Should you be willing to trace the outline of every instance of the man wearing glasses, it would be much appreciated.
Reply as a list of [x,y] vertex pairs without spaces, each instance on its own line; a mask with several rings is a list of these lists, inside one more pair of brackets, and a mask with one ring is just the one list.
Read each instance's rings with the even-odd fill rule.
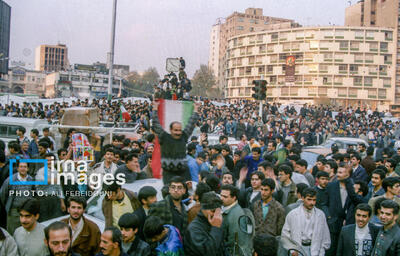
[[169,187],[169,195],[166,196],[165,199],[159,202],[155,203],[150,206],[149,216],[158,216],[162,220],[164,224],[174,225],[180,231],[181,235],[185,232],[188,224],[188,217],[187,212],[183,203],[182,202],[182,198],[186,191],[185,183],[183,178],[179,176],[175,176],[170,180]]

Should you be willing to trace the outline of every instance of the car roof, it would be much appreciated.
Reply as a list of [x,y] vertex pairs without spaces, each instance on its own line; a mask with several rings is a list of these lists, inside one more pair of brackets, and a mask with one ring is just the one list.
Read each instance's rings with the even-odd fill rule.
[[357,138],[349,137],[333,137],[329,139],[332,140],[338,141],[349,142],[353,142],[362,143],[366,144],[365,140]]
[[5,124],[12,124],[24,126],[29,125],[39,124],[43,123],[44,124],[48,124],[48,122],[46,120],[42,119],[24,118],[14,117],[6,117],[2,116],[4,117],[0,117],[0,123]]

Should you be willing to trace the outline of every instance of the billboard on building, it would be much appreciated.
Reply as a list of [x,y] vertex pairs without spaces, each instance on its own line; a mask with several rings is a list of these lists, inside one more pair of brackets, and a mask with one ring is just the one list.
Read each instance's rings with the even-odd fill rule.
[[295,56],[289,56],[286,58],[285,77],[285,81],[286,85],[294,85],[295,79]]

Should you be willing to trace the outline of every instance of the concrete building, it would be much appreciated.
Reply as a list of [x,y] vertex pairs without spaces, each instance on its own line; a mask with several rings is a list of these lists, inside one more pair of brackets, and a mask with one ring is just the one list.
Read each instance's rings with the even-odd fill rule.
[[217,84],[222,90],[226,85],[225,75],[226,65],[225,67],[226,59],[226,52],[228,43],[228,39],[235,36],[252,32],[256,32],[268,30],[299,27],[300,25],[292,20],[267,16],[263,16],[263,8],[247,8],[244,13],[235,12],[225,19],[220,18],[212,28],[210,39],[210,52],[208,65],[213,72],[217,79]]
[[[268,82],[267,89],[267,99],[271,101],[304,103],[309,102],[342,105],[365,105],[373,107],[379,106],[387,110],[390,104],[394,102],[395,80],[395,61],[397,42],[393,37],[394,31],[390,28],[342,27],[307,27],[258,32],[233,37],[228,40],[227,61],[227,87],[225,92],[227,99],[251,99],[252,89],[252,81],[258,79],[263,75]],[[294,73],[290,74],[288,68],[292,69]],[[287,61],[292,60],[294,56],[294,63]]]
[[11,12],[11,8],[8,4],[1,0],[0,1],[0,80],[1,78],[1,74],[7,74],[8,72],[9,55],[10,35],[10,28]]
[[22,67],[13,67],[9,69],[8,74],[4,75],[4,79],[0,85],[0,92],[7,93],[12,93],[30,95],[34,95],[41,96],[45,94],[45,85],[44,87],[46,77],[46,73],[40,71],[28,70]]
[[[46,76],[45,86],[46,90],[46,97],[50,98],[59,97],[107,97],[108,81],[108,74],[100,73],[93,71],[75,69],[73,70],[54,72]],[[114,77],[112,92],[113,95],[118,95],[121,87],[121,95],[126,95],[126,81],[119,77]]]
[[55,45],[41,45],[36,48],[35,55],[35,70],[39,71],[54,72],[56,71],[67,70],[69,66],[68,57],[68,49],[66,45],[62,44]]
[[400,38],[399,30],[400,8],[398,0],[363,0],[345,9],[345,26],[351,26],[382,27],[388,27],[394,29],[393,37],[397,43],[395,45],[396,49],[393,64],[396,69],[395,75],[394,77],[396,81],[395,88],[395,98],[391,108],[392,113],[400,114],[400,44],[398,43]]

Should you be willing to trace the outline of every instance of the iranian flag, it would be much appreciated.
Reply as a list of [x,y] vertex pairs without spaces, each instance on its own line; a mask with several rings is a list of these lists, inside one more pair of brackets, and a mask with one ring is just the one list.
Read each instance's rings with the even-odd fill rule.
[[131,118],[129,114],[122,104],[120,106],[120,121],[128,122],[132,119]]
[[[182,101],[168,100],[160,99],[159,102],[158,112],[158,116],[160,123],[164,130],[168,132],[170,131],[169,127],[172,122],[178,122],[182,123],[182,130],[186,126],[193,112],[194,108],[193,102],[189,101]],[[161,178],[161,150],[159,142],[156,136],[154,143],[154,149],[152,157],[152,162],[153,178]]]

